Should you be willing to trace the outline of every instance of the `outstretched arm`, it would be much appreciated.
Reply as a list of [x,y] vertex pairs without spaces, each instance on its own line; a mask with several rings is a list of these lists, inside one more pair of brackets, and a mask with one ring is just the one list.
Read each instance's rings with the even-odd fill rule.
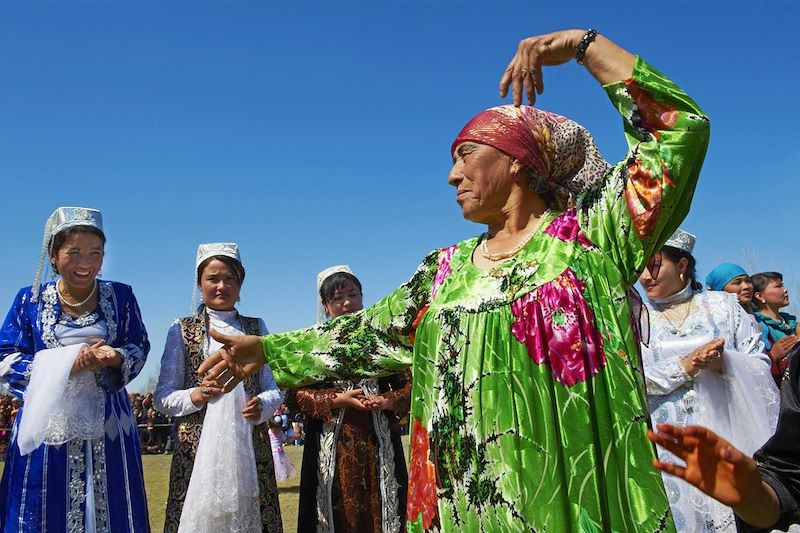
[[686,466],[662,462],[656,459],[652,462],[656,468],[682,479],[724,504],[730,506],[741,519],[754,526],[765,528],[773,526],[779,520],[780,506],[778,498],[772,487],[763,481],[756,462],[710,430],[699,426],[678,427],[667,424],[658,424],[658,433],[648,432],[648,438],[683,460]]

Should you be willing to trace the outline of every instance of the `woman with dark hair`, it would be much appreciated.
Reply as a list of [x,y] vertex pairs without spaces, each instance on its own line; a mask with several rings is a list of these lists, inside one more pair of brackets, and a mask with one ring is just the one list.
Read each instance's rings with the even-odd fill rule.
[[206,387],[193,371],[197,365],[221,345],[207,335],[209,327],[230,335],[266,335],[267,329],[262,319],[241,316],[236,309],[245,272],[236,243],[209,243],[199,245],[196,260],[196,280],[202,296],[202,303],[193,315],[176,320],[168,331],[155,398],[155,407],[165,415],[177,417],[177,440],[173,453],[164,532],[182,531],[195,533],[224,531],[234,533],[281,532],[282,525],[267,422],[282,401],[283,395],[275,385],[269,365],[223,397]]
[[[100,211],[88,208],[60,207],[47,220],[41,258],[33,286],[20,290],[0,331],[0,382],[25,401],[17,416],[0,487],[0,530],[35,532],[149,532],[149,523],[138,434],[126,386],[142,369],[150,346],[135,297],[129,285],[97,279],[103,262],[105,239]],[[46,255],[58,280],[40,284],[43,259]]]
[[[770,362],[763,349],[758,328],[732,293],[712,291],[703,293],[695,278],[696,266],[692,253],[695,240],[693,235],[678,229],[656,255],[639,279],[647,294],[650,319],[649,342],[641,347],[652,424],[665,423],[678,425],[701,424],[709,426],[751,454],[773,434],[778,414],[778,392],[770,376]],[[735,522],[731,510],[679,480],[664,475],[665,485],[677,531],[693,532],[700,531],[735,532]],[[675,460],[666,449],[659,448],[659,461]]]
[[543,90],[543,68],[576,60],[599,82],[621,114],[630,151],[615,167],[604,161],[589,131],[563,116],[528,106],[505,105],[483,111],[468,122],[451,144],[452,168],[448,177],[463,217],[483,226],[478,235],[430,253],[407,283],[373,306],[308,329],[261,337],[217,337],[226,345],[200,367],[216,385],[228,387],[269,360],[281,385],[300,386],[332,379],[356,379],[391,374],[412,366],[411,448],[407,524],[408,531],[669,531],[674,529],[663,484],[658,473],[646,467],[655,452],[646,437],[646,402],[628,291],[648,259],[672,233],[687,212],[707,147],[710,124],[698,106],[676,85],[645,62],[592,30],[568,30],[523,39],[501,80],[503,94],[510,86],[517,105],[526,91],[530,102]]
[[[402,531],[404,523],[408,477],[400,436],[399,420],[409,412],[411,386],[410,371],[377,379],[339,380],[288,391],[287,407],[305,414],[305,434],[298,514],[298,533],[314,533],[318,531],[387,533]],[[321,271],[317,278],[319,305],[329,319],[361,311],[363,293],[361,283],[345,264]]]
[[779,385],[783,375],[789,363],[788,355],[800,340],[800,327],[795,316],[779,310],[789,305],[789,298],[788,289],[784,286],[782,274],[777,272],[762,272],[752,276],[754,294],[753,301],[756,310],[754,316],[762,328],[764,344],[773,362],[773,375]]

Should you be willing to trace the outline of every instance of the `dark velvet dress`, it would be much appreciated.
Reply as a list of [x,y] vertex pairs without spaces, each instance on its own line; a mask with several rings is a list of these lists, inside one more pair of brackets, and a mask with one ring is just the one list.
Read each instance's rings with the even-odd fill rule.
[[[406,415],[409,409],[411,384],[410,371],[375,380],[328,383],[315,387],[308,387],[290,391],[287,395],[287,406],[306,415],[304,449],[301,476],[298,518],[298,533],[315,533],[319,531],[374,533],[404,531],[408,475],[400,437],[400,418]],[[379,393],[385,397],[396,399],[397,411],[360,411],[352,409],[331,409],[330,404],[336,393],[360,387],[369,395]]]

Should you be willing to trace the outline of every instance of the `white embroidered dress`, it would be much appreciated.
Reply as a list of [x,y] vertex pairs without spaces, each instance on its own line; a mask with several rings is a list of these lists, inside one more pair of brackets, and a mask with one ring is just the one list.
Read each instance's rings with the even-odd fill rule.
[[[194,533],[216,533],[220,531],[235,533],[262,532],[259,506],[259,489],[252,439],[252,422],[246,420],[241,412],[248,400],[242,382],[234,390],[208,403],[191,478],[182,511],[179,530]],[[154,396],[156,408],[167,415],[181,417],[198,411],[203,408],[194,404],[191,399],[192,388],[184,388],[185,364],[185,350],[180,321],[175,321],[169,330],[163,357],[159,380]],[[269,365],[264,365],[259,373],[261,416],[254,424],[261,424],[271,417],[283,400],[283,393],[276,386]],[[208,327],[227,335],[236,336],[245,335],[236,311],[218,311],[206,308]],[[212,353],[223,345],[207,335],[206,354]],[[259,328],[262,335],[268,333],[264,320],[259,320]]]
[[[779,396],[770,373],[770,359],[764,352],[760,334],[754,321],[739,305],[734,295],[723,292],[694,293],[688,285],[684,290],[663,301],[647,303],[650,314],[650,345],[641,347],[652,423],[669,423],[677,426],[700,425],[710,428],[748,454],[752,454],[773,434],[777,420]],[[690,533],[709,532],[736,532],[735,522],[731,509],[706,496],[678,478],[662,474],[677,531]],[[717,338],[724,339],[723,358],[724,372],[704,368],[692,378],[684,370],[679,362],[694,350]],[[669,321],[662,312],[676,305],[690,305],[686,319],[677,324]],[[678,458],[659,447],[658,456],[663,461],[681,464]]]

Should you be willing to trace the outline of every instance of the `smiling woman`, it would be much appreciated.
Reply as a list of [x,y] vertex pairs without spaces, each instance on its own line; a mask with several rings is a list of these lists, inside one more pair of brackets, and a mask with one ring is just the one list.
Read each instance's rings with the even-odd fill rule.
[[125,385],[139,373],[150,348],[137,304],[129,285],[96,279],[102,265],[105,240],[100,212],[92,209],[63,207],[56,210],[47,222],[42,254],[48,253],[53,271],[61,276],[57,281],[40,284],[41,263],[33,286],[21,289],[0,331],[0,383],[25,401],[17,417],[0,488],[0,529],[6,531],[24,522],[26,531],[117,531],[140,532],[149,530],[138,435]]

